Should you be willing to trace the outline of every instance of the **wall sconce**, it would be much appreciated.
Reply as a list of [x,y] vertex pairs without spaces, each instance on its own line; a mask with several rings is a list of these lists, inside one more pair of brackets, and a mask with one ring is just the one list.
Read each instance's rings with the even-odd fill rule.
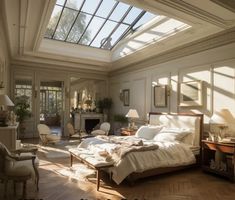
[[67,87],[65,89],[65,95],[68,99],[70,95],[70,89],[71,88]]
[[170,86],[169,84],[167,87],[167,96],[170,96],[172,88],[171,84]]
[[123,90],[120,90],[119,95],[120,102],[121,101],[125,100],[124,99],[124,95]]

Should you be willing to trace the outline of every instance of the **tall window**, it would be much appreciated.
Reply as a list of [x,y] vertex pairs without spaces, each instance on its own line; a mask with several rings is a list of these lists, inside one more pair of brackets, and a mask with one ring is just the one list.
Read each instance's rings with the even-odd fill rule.
[[30,111],[32,111],[32,92],[33,94],[32,89],[32,81],[30,80],[16,80],[15,83],[15,97],[23,96],[27,96],[29,98],[29,102],[28,102],[30,105]]
[[62,110],[62,89],[58,87],[54,87],[42,86],[40,88],[40,113],[51,113],[49,114],[56,113],[60,113]]

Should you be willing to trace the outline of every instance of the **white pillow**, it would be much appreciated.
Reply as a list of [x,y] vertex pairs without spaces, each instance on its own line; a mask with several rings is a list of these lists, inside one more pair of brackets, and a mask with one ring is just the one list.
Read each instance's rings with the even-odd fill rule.
[[192,131],[190,129],[180,128],[168,128],[164,127],[154,138],[155,141],[182,141],[184,137],[190,134],[192,134]]
[[136,137],[143,138],[149,140],[153,139],[156,134],[160,132],[159,131],[164,127],[162,126],[156,126],[152,125],[148,125],[146,126],[141,126],[137,131],[135,135]]
[[98,130],[100,129],[96,130],[95,130],[90,133],[95,136],[98,135],[106,135],[106,132],[102,130]]

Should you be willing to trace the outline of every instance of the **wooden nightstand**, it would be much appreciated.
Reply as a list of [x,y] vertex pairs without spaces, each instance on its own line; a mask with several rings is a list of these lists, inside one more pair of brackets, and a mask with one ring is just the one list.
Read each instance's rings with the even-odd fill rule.
[[234,165],[235,159],[235,143],[226,143],[203,140],[202,141],[202,169],[205,171],[219,175],[227,178],[234,182],[235,180],[235,169]]
[[122,136],[126,136],[135,135],[135,134],[137,130],[135,130],[127,128],[121,128],[121,134]]

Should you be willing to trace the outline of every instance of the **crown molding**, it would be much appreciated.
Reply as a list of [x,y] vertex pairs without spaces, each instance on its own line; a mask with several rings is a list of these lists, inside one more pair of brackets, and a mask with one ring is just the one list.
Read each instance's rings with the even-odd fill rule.
[[200,19],[209,23],[225,29],[230,28],[233,26],[234,26],[235,21],[233,20],[225,20],[222,18],[205,11],[182,0],[157,0],[158,2],[162,4],[170,7],[177,10]]
[[76,63],[72,64],[67,62],[63,62],[55,60],[50,60],[48,63],[48,60],[44,59],[33,59],[32,61],[32,57],[22,56],[18,57],[16,57],[12,59],[11,60],[11,65],[15,65],[24,66],[32,68],[43,69],[50,69],[64,71],[72,71],[78,73],[80,72],[85,73],[83,72],[90,73],[107,75],[108,73],[107,67],[99,67],[96,65],[78,64]]
[[224,8],[228,10],[230,10],[230,11],[235,13],[235,1],[227,0],[222,0],[224,1],[218,0],[209,0],[214,3],[215,3]]
[[176,59],[186,56],[188,56],[197,53],[215,48],[229,44],[234,43],[235,41],[235,28],[230,29],[213,35],[181,46],[167,51],[158,55],[154,56],[151,57],[142,61],[134,63],[131,64],[116,70],[111,71],[108,76],[114,76],[133,71],[138,70],[145,68],[151,67],[151,66],[167,62]]

